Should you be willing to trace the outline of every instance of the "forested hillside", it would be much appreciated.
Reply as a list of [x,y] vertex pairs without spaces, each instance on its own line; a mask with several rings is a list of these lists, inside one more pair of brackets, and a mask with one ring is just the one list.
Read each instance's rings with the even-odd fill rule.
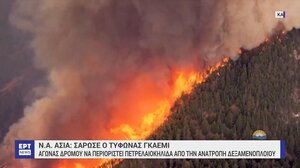
[[179,140],[230,139],[241,139],[246,140],[251,138],[253,132],[258,129],[263,129],[267,134],[268,139],[282,139],[286,140],[287,148],[287,157],[283,160],[198,160],[194,159],[188,160],[125,160],[115,167],[125,168],[129,167],[145,168],[170,167],[218,167],[222,168],[231,167],[300,167],[300,68],[300,31],[295,29],[287,33],[279,33],[256,48],[249,51],[243,50],[238,60],[229,62],[228,65],[222,68],[217,72],[210,76],[206,82],[196,86],[193,92],[188,95],[184,95],[177,101],[172,109],[172,113],[165,123],[154,133],[148,139]]

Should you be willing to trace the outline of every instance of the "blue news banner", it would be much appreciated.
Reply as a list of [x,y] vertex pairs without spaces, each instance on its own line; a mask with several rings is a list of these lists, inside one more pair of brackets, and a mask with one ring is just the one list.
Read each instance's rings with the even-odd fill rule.
[[20,159],[34,159],[35,157],[35,145],[34,140],[15,140],[15,158]]
[[27,140],[15,140],[15,158],[18,159],[98,159],[105,158],[112,159],[116,158],[121,159],[183,159],[258,159],[281,159],[285,158],[286,152],[285,140],[178,140],[137,140],[112,140],[108,141],[102,140]]

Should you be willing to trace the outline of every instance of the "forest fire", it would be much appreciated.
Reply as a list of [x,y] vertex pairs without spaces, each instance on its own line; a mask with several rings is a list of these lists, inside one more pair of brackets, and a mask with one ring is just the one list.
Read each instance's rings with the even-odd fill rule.
[[[118,127],[110,129],[113,134],[125,135],[124,136],[125,139],[135,140],[139,140],[144,139],[160,125],[161,125],[168,115],[171,107],[174,102],[184,93],[190,93],[192,90],[194,85],[204,82],[207,77],[214,72],[219,68],[224,66],[228,62],[229,58],[225,57],[222,61],[218,63],[214,66],[210,67],[207,71],[198,73],[198,72],[190,70],[184,71],[179,71],[174,73],[174,81],[171,87],[171,91],[168,96],[155,101],[157,103],[153,104],[153,111],[147,111],[145,115],[141,118],[141,123],[136,129],[132,127],[130,123],[126,123],[122,124]],[[141,101],[143,104],[143,100],[138,100]]]
[[[207,70],[202,72],[197,72],[192,70],[178,71],[174,72],[173,81],[171,85],[171,89],[167,96],[168,97],[156,97],[152,94],[148,96],[151,97],[150,101],[141,99],[131,100],[127,101],[133,101],[137,110],[135,111],[138,113],[140,109],[144,115],[139,117],[139,115],[133,116],[127,116],[130,118],[120,118],[120,122],[119,125],[110,129],[111,137],[106,137],[109,139],[118,139],[141,140],[146,139],[152,132],[162,124],[169,114],[172,105],[181,95],[185,93],[187,94],[191,92],[195,84],[201,83],[205,81],[209,75],[225,65],[229,61],[229,57],[225,57],[222,61],[211,67]],[[83,161],[79,160],[77,161],[63,161],[58,163],[55,167],[64,168],[72,167],[81,168],[91,167],[94,165],[102,165],[104,162],[107,167],[110,160],[95,160]],[[133,111],[134,111],[133,106],[127,106],[127,111]],[[132,94],[148,94],[147,89],[141,93],[136,93],[136,91]],[[149,102],[153,103],[150,108]],[[133,112],[129,112],[129,114],[133,115]],[[135,120],[135,124],[130,122]],[[147,109],[142,108],[145,105]],[[131,120],[131,117],[135,119]],[[137,91],[142,91],[138,89]],[[151,110],[147,110],[148,108]]]
[[[13,101],[12,107],[19,109],[7,110],[3,108],[5,130],[0,130],[3,139],[0,145],[0,159],[0,163],[7,163],[8,167],[49,168],[53,167],[57,168],[78,167],[76,168],[93,167],[104,160],[21,160],[15,159],[14,140],[19,139],[72,140],[135,140],[146,139],[169,117],[172,106],[181,95],[192,91],[195,85],[206,81],[208,76],[214,72],[215,77],[224,75],[216,70],[224,65],[230,58],[226,58],[214,66],[215,61],[221,60],[223,55],[227,55],[235,59],[245,50],[249,50],[259,45],[266,35],[271,35],[267,41],[272,42],[271,36],[275,31],[283,35],[294,27],[299,27],[299,4],[283,1],[274,5],[271,0],[261,3],[254,1],[228,3],[229,0],[212,3],[204,0],[196,0],[184,1],[179,0],[167,1],[154,0],[136,1],[127,0],[123,1],[113,0],[90,1],[30,0],[15,0],[7,9],[11,14],[5,14],[7,20],[16,30],[11,31],[14,37],[23,36],[20,43],[25,49],[12,55],[8,62],[17,59],[17,55],[30,55],[24,63],[28,63],[42,74],[36,80],[38,86],[29,83],[24,83],[25,89],[28,84],[29,94],[11,94],[19,97],[23,96],[29,100],[14,107],[14,99],[8,98],[8,102]],[[280,6],[285,6],[288,17],[284,19],[274,19],[273,14]],[[3,71],[12,75],[16,72],[8,69]],[[14,77],[5,75],[3,81]],[[14,52],[16,47],[10,44]],[[236,13],[236,9],[244,9]],[[208,69],[207,65],[214,65]],[[211,10],[215,12],[212,16]]]

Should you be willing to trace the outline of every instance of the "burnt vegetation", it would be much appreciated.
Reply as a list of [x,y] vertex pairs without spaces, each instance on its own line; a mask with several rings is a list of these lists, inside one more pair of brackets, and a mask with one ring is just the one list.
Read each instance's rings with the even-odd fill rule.
[[172,109],[172,113],[164,124],[154,133],[148,138],[155,140],[215,140],[219,139],[223,140],[240,139],[246,140],[251,138],[253,132],[258,129],[263,129],[267,134],[268,139],[282,139],[286,140],[287,148],[287,155],[286,159],[280,160],[199,160],[195,159],[177,160],[125,160],[116,166],[120,168],[131,167],[184,167],[188,168],[205,167],[218,167],[222,168],[231,167],[239,167],[244,168],[249,167],[300,167],[300,78],[299,74],[300,70],[300,30],[294,29],[288,32],[282,32],[273,36],[256,48],[249,50],[243,50],[238,60],[234,61],[229,61],[228,65],[220,69],[209,77],[205,83],[196,86],[191,94],[182,96],[175,104]]

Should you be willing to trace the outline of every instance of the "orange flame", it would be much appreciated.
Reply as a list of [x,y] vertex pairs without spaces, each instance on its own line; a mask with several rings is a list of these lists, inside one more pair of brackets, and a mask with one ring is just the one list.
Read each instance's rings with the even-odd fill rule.
[[[142,88],[135,88],[135,93],[128,92],[127,94],[134,94],[134,96],[130,95],[125,95],[128,102],[123,102],[124,106],[122,110],[123,114],[117,122],[118,124],[110,129],[111,136],[110,139],[121,139],[140,140],[145,139],[163,123],[168,116],[171,108],[175,101],[183,94],[187,94],[191,92],[196,84],[202,83],[214,72],[225,65],[229,61],[229,57],[225,57],[222,61],[211,67],[207,71],[203,72],[198,72],[194,70],[179,70],[175,72],[174,71],[173,82],[171,82],[171,89],[165,97],[160,97],[153,93],[152,92],[157,90],[151,89],[151,86],[147,86],[147,78],[143,78],[136,83],[142,82],[143,86]],[[101,165],[104,167],[113,167],[108,163],[112,160],[108,159],[104,159],[100,160],[66,161],[61,161],[54,167],[64,168],[73,167],[77,168],[81,168],[94,167],[91,165]],[[135,109],[140,112],[139,110],[144,111],[143,116],[129,116],[129,118],[125,118],[124,111]],[[141,99],[135,102],[131,102],[139,98]],[[121,120],[123,123],[119,124]],[[122,115],[121,111],[119,115]],[[140,123],[137,126],[136,123]]]
[[126,123],[122,124],[116,128],[112,128],[111,131],[114,134],[124,134],[127,139],[136,140],[140,139],[144,139],[160,125],[161,125],[169,114],[172,104],[183,94],[187,94],[191,92],[195,84],[203,83],[209,75],[225,65],[229,61],[229,57],[225,57],[222,61],[211,67],[205,72],[201,72],[199,73],[195,71],[181,71],[176,73],[176,79],[173,85],[171,95],[161,100],[155,105],[156,109],[152,112],[150,111],[144,116],[139,128],[135,129]]

